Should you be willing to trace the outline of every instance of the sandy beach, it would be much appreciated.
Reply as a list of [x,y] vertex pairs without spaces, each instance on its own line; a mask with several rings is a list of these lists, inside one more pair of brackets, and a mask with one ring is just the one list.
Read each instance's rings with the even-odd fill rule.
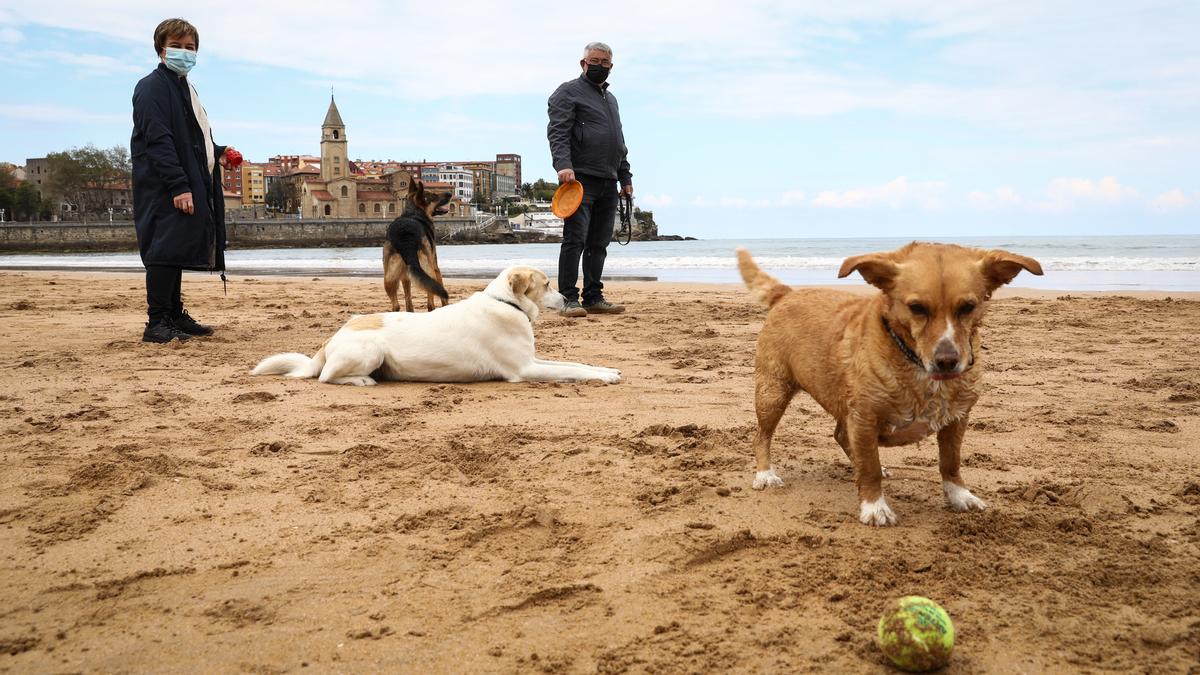
[[[545,314],[535,326],[541,356],[622,368],[622,384],[388,384],[362,389],[247,375],[260,357],[282,351],[312,351],[351,315],[387,309],[380,279],[233,277],[225,296],[216,277],[187,275],[183,290],[192,315],[219,328],[215,336],[167,346],[143,344],[144,288],[141,275],[8,271],[0,278],[0,672],[250,671],[255,672],[886,672],[874,639],[876,622],[888,601],[908,593],[932,597],[949,610],[959,634],[950,672],[1200,672],[1200,298],[1200,294],[1112,294],[1007,290],[992,303],[983,335],[986,388],[964,443],[964,478],[992,508],[983,514],[952,514],[942,503],[934,442],[883,450],[885,489],[901,524],[881,530],[859,524],[850,468],[832,436],[833,422],[807,397],[799,396],[780,425],[774,450],[785,488],[751,491],[754,343],[765,312],[737,285],[613,283],[608,296],[629,306],[627,315],[573,320]],[[452,299],[483,288],[482,280],[449,283]]]

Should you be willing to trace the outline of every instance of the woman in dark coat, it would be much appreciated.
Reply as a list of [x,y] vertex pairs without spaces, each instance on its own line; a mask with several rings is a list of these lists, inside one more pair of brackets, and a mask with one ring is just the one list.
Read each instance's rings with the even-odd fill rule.
[[218,165],[231,169],[226,153],[230,148],[214,144],[203,106],[186,76],[195,62],[199,35],[193,25],[181,19],[167,19],[156,28],[153,42],[161,64],[137,84],[133,96],[133,132],[131,140],[134,218],[141,257],[146,270],[148,318],[142,341],[163,343],[212,333],[212,329],[193,320],[182,305],[181,282],[183,269],[215,271],[224,272],[225,227],[223,190]]

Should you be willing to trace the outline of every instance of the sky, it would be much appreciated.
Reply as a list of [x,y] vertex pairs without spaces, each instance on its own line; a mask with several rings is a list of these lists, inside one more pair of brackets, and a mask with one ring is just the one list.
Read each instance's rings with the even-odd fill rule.
[[[353,159],[474,160],[512,152],[522,155],[525,181],[555,178],[545,137],[547,98],[560,83],[578,76],[583,45],[598,39],[614,47],[611,90],[619,99],[639,207],[653,210],[661,232],[711,238],[1200,233],[1200,2],[1033,0],[726,1],[618,0],[601,5],[557,2],[428,2],[292,0],[208,0],[195,7],[172,5],[200,30],[199,62],[192,74],[219,143],[233,145],[255,162],[277,154],[319,154],[320,128],[333,87]],[[157,65],[151,34],[168,5],[134,0],[23,2],[0,0],[0,160],[23,165],[26,158],[83,145],[128,145],[133,86]]]

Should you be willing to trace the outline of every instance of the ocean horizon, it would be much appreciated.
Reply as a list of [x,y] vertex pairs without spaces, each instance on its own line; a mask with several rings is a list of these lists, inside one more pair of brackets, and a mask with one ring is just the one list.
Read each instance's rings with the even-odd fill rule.
[[[1089,291],[1200,291],[1200,235],[1116,235],[1108,236],[984,236],[935,239],[942,242],[1009,250],[1038,259],[1046,273],[1041,277],[1023,273],[1011,284],[1016,287]],[[842,259],[865,252],[896,249],[913,238],[799,238],[791,239],[716,239],[685,241],[633,242],[629,246],[609,245],[605,276],[614,280],[643,279],[670,282],[740,283],[733,251],[740,245],[750,250],[761,267],[784,282],[793,285],[862,284],[860,277],[836,278]],[[227,268],[231,275],[382,276],[379,246],[356,248],[256,249],[227,251]],[[555,275],[559,244],[439,245],[439,264],[446,277],[490,278],[512,264],[530,265]],[[136,271],[142,268],[137,252],[120,253],[30,254],[0,255],[0,270],[34,269],[106,271]]]

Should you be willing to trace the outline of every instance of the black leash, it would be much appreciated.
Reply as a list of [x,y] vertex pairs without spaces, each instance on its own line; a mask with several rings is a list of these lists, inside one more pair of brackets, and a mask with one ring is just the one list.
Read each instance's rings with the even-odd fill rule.
[[632,238],[633,209],[633,199],[632,195],[622,193],[619,199],[619,216],[621,225],[614,238],[618,244],[623,246],[629,244]]

